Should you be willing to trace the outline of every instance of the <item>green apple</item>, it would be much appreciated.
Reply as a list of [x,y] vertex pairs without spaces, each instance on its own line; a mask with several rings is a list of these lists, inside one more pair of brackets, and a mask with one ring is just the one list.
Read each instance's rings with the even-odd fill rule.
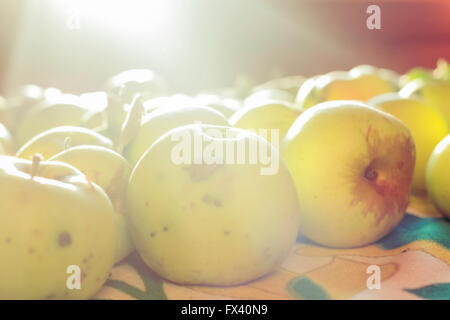
[[450,135],[449,135],[441,141],[436,147],[430,157],[427,165],[426,174],[426,184],[428,193],[438,209],[446,216],[450,219]]
[[125,198],[131,169],[127,161],[121,155],[114,151],[105,147],[89,145],[83,145],[69,148],[57,154],[49,159],[49,161],[59,161],[70,164],[78,169],[85,174],[88,179],[101,187],[109,197],[112,203],[116,213],[115,217],[118,229],[118,242],[116,252],[115,263],[121,260],[133,251],[134,247],[128,230],[128,226],[125,214]]
[[426,104],[421,100],[414,98],[405,98],[397,94],[385,94],[373,98],[367,102],[383,111],[387,112],[404,122],[411,131],[416,147],[416,163],[414,171],[413,190],[415,194],[421,195],[426,193],[425,178],[425,172],[428,159],[436,145],[448,134],[449,129],[442,115],[435,109]]
[[[285,259],[296,239],[299,226],[299,214],[294,183],[284,163],[280,160],[278,170],[272,174],[262,174],[265,165],[261,162],[235,161],[240,151],[249,156],[252,144],[269,150],[273,159],[278,158],[278,152],[264,139],[248,131],[229,127],[206,125],[189,125],[176,128],[166,133],[146,151],[132,172],[128,189],[127,200],[132,236],[137,249],[148,266],[158,274],[171,281],[187,284],[236,285],[256,279],[274,270]],[[208,152],[212,145],[223,150],[217,162],[208,162],[208,155],[203,163],[194,162],[197,156]],[[175,159],[181,142],[186,148],[186,162]],[[180,142],[176,136],[186,139]]]
[[[113,208],[109,199],[102,189],[93,183],[89,182],[82,173],[70,165],[58,162],[39,162],[39,157],[35,156],[32,161],[3,156],[0,160],[0,254],[2,261],[0,265],[0,299],[87,299],[98,291],[107,279],[114,262],[115,247],[117,239]],[[71,274],[75,277],[79,276],[81,283],[80,289],[74,289],[67,285]],[[70,270],[70,266],[78,267],[79,274]]]
[[46,159],[64,150],[69,146],[86,145],[97,145],[112,148],[112,144],[111,140],[89,129],[80,127],[70,126],[61,126],[43,132],[34,137],[26,143],[18,150],[17,155],[19,158],[30,159],[34,154],[39,153]]
[[401,220],[407,207],[412,183],[415,159],[415,149],[412,135],[408,128],[399,120],[388,114],[362,103],[354,101],[333,101],[319,104],[305,111],[294,123],[282,141],[280,149],[296,184],[300,207],[300,230],[308,238],[320,244],[333,247],[356,247],[370,244],[380,239],[396,227]]
[[158,138],[171,129],[179,126],[196,123],[197,122],[205,124],[225,125],[229,125],[227,119],[219,112],[211,108],[204,106],[203,105],[175,105],[163,108],[158,108],[143,118],[140,126],[135,136],[124,150],[125,157],[133,167],[142,155]]

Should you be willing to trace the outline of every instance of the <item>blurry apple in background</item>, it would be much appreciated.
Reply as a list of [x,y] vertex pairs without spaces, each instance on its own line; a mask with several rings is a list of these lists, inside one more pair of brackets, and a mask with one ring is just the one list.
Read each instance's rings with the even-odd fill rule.
[[431,79],[425,80],[419,79],[408,83],[405,85],[399,93],[403,97],[415,97],[422,98],[425,103],[439,111],[442,115],[446,121],[449,128],[450,128],[450,81]]
[[275,89],[289,92],[289,93],[295,97],[299,89],[306,80],[306,78],[302,76],[288,76],[285,77],[273,79],[262,84],[255,86],[253,90],[258,91],[266,89]]
[[280,149],[296,184],[300,207],[300,230],[307,237],[320,244],[333,247],[354,247],[366,245],[378,240],[395,228],[401,220],[407,207],[412,183],[415,158],[415,151],[413,138],[409,130],[401,121],[386,113],[359,102],[351,101],[335,101],[322,103],[305,111],[294,123],[283,140]]
[[142,119],[141,123],[139,128],[139,124],[134,124],[138,129],[135,136],[124,150],[124,155],[133,167],[137,163],[139,159],[150,146],[161,136],[168,131],[174,128],[185,125],[197,123],[229,126],[229,122],[221,113],[209,107],[191,104],[189,105],[175,105],[164,108],[159,108],[152,112]]
[[413,188],[413,192],[419,195],[426,194],[425,175],[426,166],[430,155],[437,144],[448,134],[449,130],[441,114],[435,109],[426,104],[422,100],[411,98],[404,98],[397,94],[386,94],[375,97],[367,103],[381,110],[391,114],[405,123],[412,133],[416,147],[416,163],[414,173]]
[[296,101],[301,108],[309,108],[320,102],[335,100],[356,100],[365,101],[373,97],[384,93],[395,92],[398,86],[398,76],[390,70],[376,68],[372,66],[362,65],[354,68],[347,72],[343,71],[335,71],[327,74],[314,77],[309,79],[302,85],[297,94]]
[[436,147],[431,155],[427,165],[426,176],[426,184],[429,195],[439,210],[448,218],[450,218],[450,135],[449,135],[441,141]]
[[[132,235],[137,249],[144,260],[157,274],[171,281],[188,284],[231,285],[244,283],[260,277],[272,271],[284,261],[297,236],[299,224],[298,206],[294,183],[284,163],[279,162],[279,170],[270,175],[260,174],[266,165],[247,161],[237,162],[239,149],[248,157],[253,144],[279,154],[267,141],[248,131],[229,127],[206,125],[190,125],[176,128],[166,133],[146,151],[132,172],[127,197]],[[172,139],[172,135],[189,139],[185,148],[198,149],[194,141],[203,140],[199,153],[204,154],[214,144],[222,149],[223,164],[211,163],[194,164],[195,152],[189,152],[188,163],[174,162],[173,151],[181,141]]]
[[225,98],[220,98],[219,96],[210,94],[200,94],[195,97],[195,101],[199,104],[205,105],[214,109],[220,112],[228,119],[241,107],[241,102],[235,99]]
[[[264,130],[265,138],[274,146],[278,148],[280,141],[284,136],[292,124],[302,112],[302,111],[285,102],[265,100],[267,101],[256,102],[252,105],[246,106],[238,110],[229,120],[230,124],[235,127],[254,131],[257,135],[262,135]],[[277,137],[272,137],[272,130],[277,130]],[[278,141],[272,141],[272,138],[276,138]]]
[[26,143],[18,150],[17,155],[19,158],[30,159],[34,154],[38,153],[42,155],[44,159],[47,159],[71,146],[84,145],[97,145],[109,148],[113,147],[111,140],[91,130],[85,128],[72,126],[64,126],[58,127],[43,132],[34,137]]
[[128,229],[128,225],[125,214],[125,198],[131,169],[127,161],[121,155],[110,149],[99,146],[85,145],[81,146],[72,147],[53,156],[49,161],[59,161],[67,163],[75,167],[85,174],[88,179],[101,187],[109,197],[113,205],[116,214],[115,216],[118,229],[118,241],[115,258],[116,263],[128,255],[134,248]]
[[149,114],[159,108],[165,108],[181,106],[186,105],[190,105],[195,104],[195,99],[190,96],[183,94],[178,93],[172,95],[166,96],[162,96],[154,98],[148,100],[144,100],[141,96],[143,103],[144,113]]
[[264,101],[271,100],[280,101],[289,103],[293,103],[295,100],[295,95],[292,95],[290,92],[278,89],[263,89],[250,94],[244,101],[244,106],[251,105]]
[[0,97],[0,122],[4,124],[10,131],[15,131],[18,123],[23,116],[29,108],[41,101],[45,98],[44,89],[36,85],[27,85],[20,87],[16,90],[9,92],[5,98]]
[[[0,244],[0,299],[87,299],[100,289],[108,277],[114,261],[115,247],[117,239],[113,210],[110,200],[101,188],[89,182],[81,172],[70,165],[59,162],[39,162],[39,157],[35,156],[32,161],[2,156],[0,160],[0,233],[2,237]],[[68,267],[74,265],[79,266],[81,274],[81,290],[71,290],[67,287]]]
[[25,114],[19,123],[15,135],[18,144],[22,145],[27,141],[36,135],[47,130],[60,126],[80,126],[92,128],[102,127],[102,118],[97,116],[101,111],[91,109],[82,103],[80,97],[67,94],[59,97],[57,102],[44,101],[33,107]]
[[153,71],[148,69],[130,69],[119,73],[108,80],[106,84],[106,90],[116,94],[122,98],[125,103],[130,103],[138,93],[144,101],[155,97],[168,95],[170,92],[167,81]]
[[2,154],[11,155],[15,154],[16,150],[15,144],[12,136],[7,128],[1,123],[0,124],[0,155]]

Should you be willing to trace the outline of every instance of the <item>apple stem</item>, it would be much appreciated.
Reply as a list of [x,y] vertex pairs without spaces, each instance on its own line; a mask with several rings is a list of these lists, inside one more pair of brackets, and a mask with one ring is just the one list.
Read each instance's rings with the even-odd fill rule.
[[142,118],[144,114],[144,107],[140,95],[136,95],[131,103],[131,107],[123,124],[121,130],[121,132],[118,137],[115,144],[115,148],[117,152],[122,153],[124,148],[136,135],[141,125]]
[[68,135],[66,138],[65,136],[64,143],[64,150],[66,150],[70,148],[71,139]]
[[40,154],[34,154],[32,158],[32,163],[30,173],[31,181],[37,174],[39,169],[40,163],[43,159],[43,156]]

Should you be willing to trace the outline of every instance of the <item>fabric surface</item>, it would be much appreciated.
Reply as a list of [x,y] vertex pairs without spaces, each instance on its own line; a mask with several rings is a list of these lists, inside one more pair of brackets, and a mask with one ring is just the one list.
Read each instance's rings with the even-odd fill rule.
[[[450,300],[450,222],[442,217],[426,199],[413,197],[403,220],[393,232],[379,241],[369,246],[351,249],[333,249],[317,245],[300,236],[290,255],[278,270],[262,278],[244,285],[231,287],[183,286],[166,281],[155,275],[135,253],[114,267],[107,282],[94,298],[99,299],[266,299],[443,299]],[[367,270],[370,265],[376,265],[380,267],[381,289],[367,289],[367,280],[373,274]]]

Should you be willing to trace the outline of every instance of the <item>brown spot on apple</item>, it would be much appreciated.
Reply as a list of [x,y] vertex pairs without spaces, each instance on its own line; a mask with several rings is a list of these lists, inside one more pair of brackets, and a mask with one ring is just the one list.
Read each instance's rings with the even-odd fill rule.
[[209,194],[205,194],[204,196],[203,194],[202,200],[204,203],[209,204],[211,202],[211,198]]
[[409,200],[415,162],[415,147],[411,137],[404,134],[386,135],[380,135],[377,129],[370,126],[365,134],[368,151],[368,155],[357,159],[351,171],[358,176],[357,181],[353,188],[353,196],[352,205],[363,204],[363,214],[369,214],[374,215],[377,223],[383,220],[383,218],[389,215],[394,215],[402,213],[406,210]]
[[63,232],[58,235],[58,243],[60,247],[65,247],[71,245],[72,241],[72,239],[70,233],[66,232]]

